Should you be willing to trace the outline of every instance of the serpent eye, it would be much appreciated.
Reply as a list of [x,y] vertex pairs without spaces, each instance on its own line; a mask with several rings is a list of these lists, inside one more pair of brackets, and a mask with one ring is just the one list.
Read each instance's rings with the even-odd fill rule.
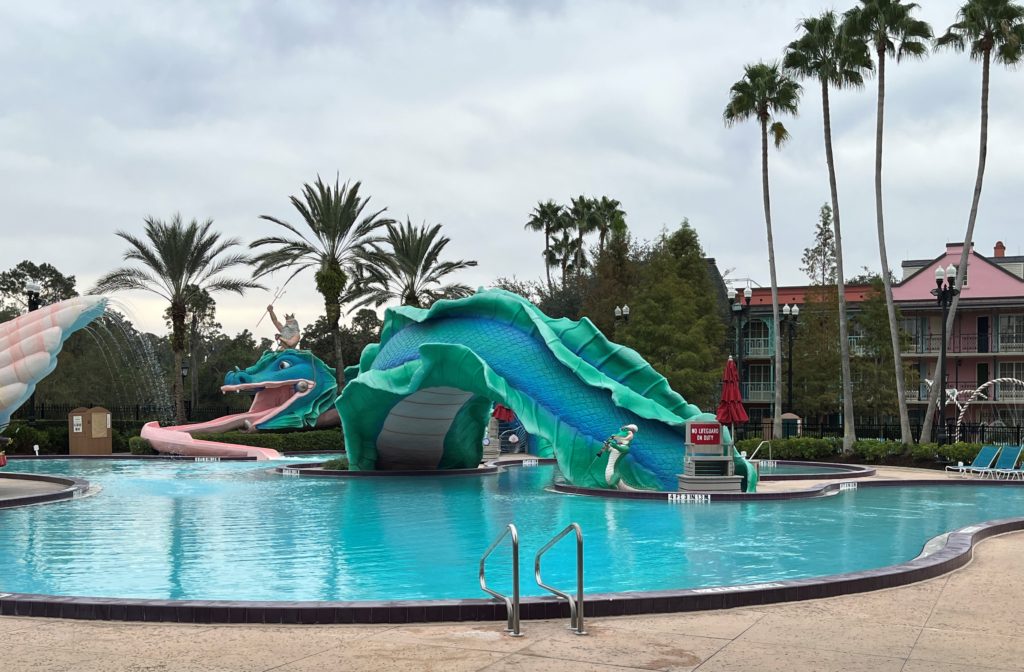
[[289,368],[291,366],[290,362],[286,361],[281,361],[279,365],[279,369],[281,370]]

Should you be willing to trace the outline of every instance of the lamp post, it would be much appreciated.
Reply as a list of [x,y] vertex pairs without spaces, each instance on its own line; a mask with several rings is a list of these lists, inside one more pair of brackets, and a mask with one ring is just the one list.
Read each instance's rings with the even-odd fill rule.
[[623,321],[628,323],[630,312],[629,306],[624,304],[621,308],[617,305],[614,309],[614,317],[616,322]]
[[742,330],[743,326],[743,315],[748,312],[752,296],[752,291],[749,286],[742,290],[737,289],[734,295],[729,297],[733,317],[736,323],[737,343],[737,368],[740,380],[741,398],[743,397],[742,391],[743,369],[743,355],[744,351]]
[[788,351],[789,366],[787,376],[787,412],[793,413],[793,348],[795,333],[795,329],[800,311],[799,306],[794,304],[792,307],[787,304],[782,308],[782,323],[787,326]]
[[[189,373],[190,369],[189,365],[186,361],[181,364],[180,373],[182,381],[182,391],[184,392],[185,385],[185,381]],[[186,416],[190,415],[188,412]]]
[[[42,290],[41,286],[38,282],[30,281],[25,284],[24,290],[26,295],[26,300],[28,311],[31,312],[38,310],[41,306],[41,302],[40,298]],[[33,424],[36,419],[35,392],[33,392],[30,396],[28,407],[29,413],[29,423]]]
[[945,421],[945,390],[947,335],[947,319],[950,305],[953,298],[961,292],[956,286],[956,279],[957,269],[951,264],[944,270],[940,265],[935,272],[936,288],[931,291],[941,309],[941,335],[940,356],[936,382],[939,386],[939,441],[944,444],[946,440]]

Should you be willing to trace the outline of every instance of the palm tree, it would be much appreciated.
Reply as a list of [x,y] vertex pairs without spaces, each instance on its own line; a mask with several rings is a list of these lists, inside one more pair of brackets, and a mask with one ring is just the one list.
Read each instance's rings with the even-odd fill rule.
[[529,219],[524,228],[534,231],[543,231],[545,238],[544,259],[549,294],[552,290],[552,284],[550,271],[551,267],[557,265],[559,262],[552,249],[552,237],[559,229],[562,223],[564,208],[551,199],[545,202],[539,202],[530,215]]
[[910,423],[905,391],[905,378],[901,352],[900,334],[892,291],[892,281],[889,269],[885,239],[882,194],[882,147],[884,112],[886,56],[893,56],[899,63],[904,57],[923,58],[927,53],[927,42],[933,35],[929,24],[912,16],[918,5],[897,0],[860,0],[862,5],[846,12],[844,22],[851,32],[870,42],[876,56],[878,78],[875,149],[875,193],[877,233],[883,284],[888,316],[894,363],[902,442],[909,445],[914,441]]
[[477,261],[438,261],[450,239],[440,234],[441,224],[415,226],[407,219],[406,224],[388,223],[385,241],[391,249],[385,249],[376,243],[360,255],[363,263],[363,274],[356,290],[358,298],[353,307],[358,308],[372,304],[376,307],[397,300],[403,305],[424,308],[443,298],[459,298],[471,295],[474,290],[463,284],[441,284],[446,276],[456,271],[476,266]]
[[582,274],[588,265],[588,261],[583,240],[584,236],[596,230],[597,224],[596,201],[581,195],[571,199],[567,215],[568,219],[576,233],[576,239],[573,250],[572,266],[577,274]]
[[[776,116],[784,114],[797,115],[801,86],[782,72],[778,64],[760,62],[745,66],[743,78],[732,85],[729,100],[722,116],[727,126],[755,117],[760,125],[761,136],[762,182],[763,201],[766,226],[773,309],[773,331],[777,342],[780,332],[780,318],[776,269],[771,218],[768,164],[768,137],[770,132],[777,149],[789,138],[788,132]],[[781,404],[782,351],[778,344],[775,350],[775,390],[773,436],[782,437]]]
[[168,223],[148,216],[145,220],[145,239],[120,230],[116,235],[128,243],[129,247],[123,256],[123,260],[139,262],[142,267],[128,266],[116,269],[101,277],[90,292],[96,294],[120,291],[139,290],[156,294],[170,303],[171,345],[174,361],[172,384],[176,422],[181,425],[186,421],[182,380],[177,374],[181,367],[187,338],[186,317],[189,309],[202,295],[226,291],[243,295],[246,289],[263,289],[255,280],[220,277],[222,273],[232,267],[249,264],[251,260],[247,255],[227,252],[241,243],[237,238],[221,239],[221,234],[210,230],[214,222],[209,219],[201,224],[194,219],[185,225],[180,214],[175,214]]
[[599,254],[603,254],[607,237],[611,235],[620,235],[626,231],[625,217],[626,213],[621,208],[621,203],[617,200],[603,196],[594,205],[596,230],[599,236]]
[[575,266],[574,260],[577,255],[577,250],[580,244],[577,238],[572,235],[575,229],[572,221],[567,212],[563,210],[552,233],[553,239],[551,246],[551,261],[560,266],[561,278],[561,286],[565,286],[567,276]]
[[833,225],[836,256],[836,271],[838,295],[840,351],[843,383],[844,452],[851,452],[856,439],[853,402],[853,388],[849,348],[840,217],[836,173],[833,154],[830,115],[829,88],[859,87],[863,85],[863,72],[871,68],[871,61],[865,42],[847,37],[834,11],[829,10],[816,17],[802,20],[799,25],[804,34],[787,46],[782,67],[801,78],[816,78],[821,85],[825,150],[833,215]]
[[[1020,63],[1024,54],[1024,6],[1008,0],[969,0],[958,10],[956,22],[935,43],[936,48],[951,48],[961,52],[969,47],[971,59],[982,61],[981,112],[979,155],[975,186],[956,281],[957,288],[962,285],[967,268],[983,183],[987,153],[988,127],[988,111],[991,62],[1001,63],[1012,68]],[[921,442],[931,442],[931,426],[940,389],[944,387],[943,380],[932,386],[921,436]],[[952,300],[947,321],[947,331],[951,334],[960,295]]]
[[342,296],[359,263],[359,255],[372,244],[382,240],[376,232],[393,221],[382,216],[386,209],[366,211],[370,199],[359,194],[361,183],[339,185],[337,177],[334,186],[325,184],[318,175],[315,184],[304,184],[302,198],[291,196],[290,201],[309,230],[309,236],[292,224],[272,216],[262,214],[261,218],[281,226],[294,235],[264,237],[251,243],[250,248],[273,247],[256,256],[256,276],[260,277],[281,269],[291,269],[288,281],[304,270],[314,267],[316,287],[324,300],[326,315],[333,339],[338,390],[345,384],[344,361],[339,323]]

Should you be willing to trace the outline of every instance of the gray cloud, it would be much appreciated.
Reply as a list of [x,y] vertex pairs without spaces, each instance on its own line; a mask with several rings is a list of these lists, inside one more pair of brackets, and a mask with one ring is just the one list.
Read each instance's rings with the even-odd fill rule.
[[[813,1],[699,3],[412,1],[344,3],[310,1],[281,3],[48,2],[0,6],[0,192],[5,200],[0,268],[26,258],[51,262],[86,285],[121,261],[117,229],[138,230],[145,215],[214,218],[224,233],[250,240],[271,230],[257,215],[293,216],[286,198],[317,174],[362,180],[366,193],[395,217],[444,222],[453,255],[481,261],[462,281],[484,286],[500,275],[541,278],[540,239],[521,227],[537,200],[604,193],[622,200],[634,233],[645,239],[688,216],[721,266],[767,284],[757,127],[750,123],[726,130],[720,119],[730,85],[741,76],[743,63],[779,57],[798,19],[825,7]],[[890,260],[935,255],[946,240],[962,236],[969,207],[977,152],[980,67],[961,54],[940,54],[922,62],[903,63],[889,69],[885,179]],[[807,82],[800,117],[786,121],[793,141],[770,157],[780,283],[800,283],[799,258],[811,235],[818,207],[828,199],[818,88]],[[847,268],[877,267],[873,193],[874,83],[871,79],[863,91],[835,93],[833,113]],[[999,238],[1016,254],[1021,244],[1012,197],[1021,191],[1016,163],[1024,133],[1014,125],[1024,85],[1021,74],[994,69],[989,165],[976,239],[983,253]],[[266,297],[221,298],[221,319],[229,330],[254,327]],[[308,278],[298,278],[283,301],[307,322],[323,310]],[[953,20],[956,2],[931,2],[921,13],[940,31]],[[161,330],[160,308],[141,295],[131,295],[138,321]]]

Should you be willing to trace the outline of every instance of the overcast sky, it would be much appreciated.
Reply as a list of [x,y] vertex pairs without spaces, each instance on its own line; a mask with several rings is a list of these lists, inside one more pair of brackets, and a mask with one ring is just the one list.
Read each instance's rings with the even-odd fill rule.
[[[219,230],[247,241],[274,231],[258,214],[297,220],[287,198],[319,174],[363,181],[363,192],[395,218],[443,223],[452,256],[481,262],[458,279],[472,286],[488,285],[498,276],[542,277],[542,237],[522,229],[538,200],[607,195],[621,200],[633,234],[646,239],[688,217],[722,270],[769,285],[760,182],[759,131],[753,122],[725,129],[721,112],[745,62],[778,58],[800,19],[832,6],[819,1],[723,2],[498,1],[256,2],[35,1],[0,5],[0,193],[3,199],[0,270],[26,259],[53,264],[87,290],[100,274],[120,265],[124,245],[115,230],[140,231],[144,215],[213,218]],[[890,261],[933,256],[965,230],[976,168],[981,67],[962,54],[945,53],[888,68],[885,189]],[[808,82],[798,118],[785,120],[793,141],[770,157],[779,283],[804,283],[799,257],[810,241],[819,206],[828,199],[819,88]],[[847,276],[864,266],[879,268],[873,194],[875,81],[862,91],[834,93],[832,110]],[[1011,254],[1022,254],[1020,211],[1024,73],[993,67],[988,167],[975,240],[983,255],[1001,238]],[[243,299],[218,295],[219,317],[228,332],[254,327],[270,294],[257,292]],[[306,324],[323,311],[309,274],[293,280],[279,306]],[[162,330],[162,307],[141,293],[120,295],[141,327]],[[919,15],[941,32],[953,21],[958,2],[925,1]]]

